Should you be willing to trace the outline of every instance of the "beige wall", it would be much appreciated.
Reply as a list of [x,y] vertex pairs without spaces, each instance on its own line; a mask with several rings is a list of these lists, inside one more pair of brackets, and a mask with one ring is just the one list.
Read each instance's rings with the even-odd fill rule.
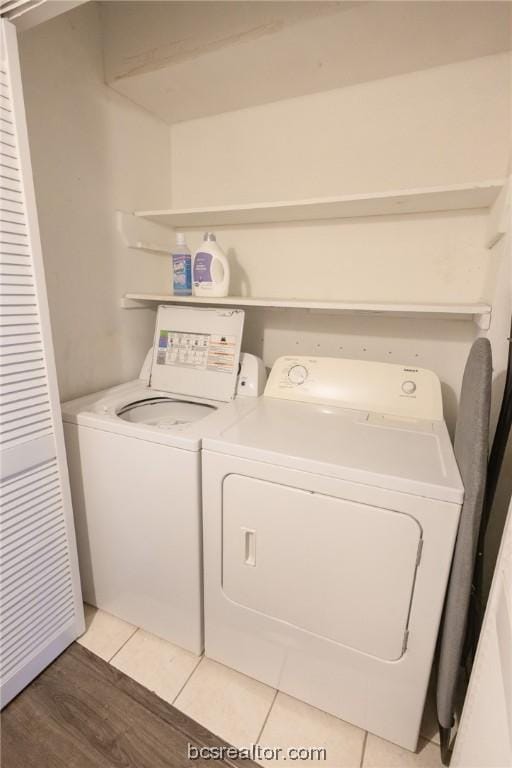
[[[308,223],[296,225],[279,225],[218,230],[218,239],[228,254],[232,268],[231,293],[239,295],[357,301],[425,302],[476,302],[491,297],[497,263],[496,256],[484,247],[486,215],[478,212],[456,212],[434,215],[427,214],[349,219],[334,223]],[[196,249],[203,234],[195,232],[187,236],[189,247]]]
[[[172,199],[174,207],[281,200],[464,183],[505,176],[509,161],[510,57],[499,54],[183,123],[172,125]],[[337,223],[226,229],[219,233],[219,241],[228,251],[233,267],[233,291],[256,295],[423,302],[467,302],[493,299],[504,250],[485,248],[486,214],[479,211],[437,214],[348,220]],[[464,363],[477,330],[471,322],[312,315],[259,312],[248,316],[245,346],[262,354],[269,366],[279,354],[297,352],[340,355],[421,365],[436,370],[443,381],[447,419],[453,428]],[[503,369],[505,340],[498,337],[498,372]],[[200,235],[194,234],[189,239],[194,247]]]
[[172,125],[173,206],[184,206],[293,199],[462,183],[506,175],[509,145],[510,58],[507,54],[499,54],[302,97]]
[[129,290],[160,290],[171,283],[168,259],[123,248],[115,231],[115,211],[162,205],[170,193],[169,127],[104,85],[100,25],[96,3],[90,3],[20,35],[23,80],[57,366],[61,398],[66,399],[135,377],[152,338],[154,321],[152,311],[125,312],[119,308],[120,295]]

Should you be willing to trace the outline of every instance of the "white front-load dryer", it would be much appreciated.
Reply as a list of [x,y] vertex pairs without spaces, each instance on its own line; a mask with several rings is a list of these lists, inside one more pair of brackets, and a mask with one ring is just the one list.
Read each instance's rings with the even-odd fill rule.
[[159,308],[154,347],[137,380],[63,404],[62,409],[77,539],[82,589],[85,601],[199,655],[203,650],[203,634],[201,471],[200,451],[203,437],[216,435],[254,406],[256,398],[235,396],[236,380],[240,392],[258,394],[252,371],[262,373],[255,360],[247,359],[248,375],[238,374],[243,312],[208,309]]
[[439,381],[432,372],[384,364],[320,358],[282,358],[275,363],[263,398],[234,424],[203,443],[203,496],[205,583],[205,649],[208,656],[411,750],[416,746],[463,495],[463,490],[442,412]]

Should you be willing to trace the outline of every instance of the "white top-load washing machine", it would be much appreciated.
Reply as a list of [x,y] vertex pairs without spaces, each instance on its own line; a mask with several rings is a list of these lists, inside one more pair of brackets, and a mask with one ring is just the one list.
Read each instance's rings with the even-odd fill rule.
[[239,360],[244,314],[238,310],[197,309],[162,306],[158,310],[154,345],[137,380],[63,404],[62,408],[84,600],[198,654],[203,650],[201,475],[200,449],[203,437],[217,435],[255,404],[256,397],[235,396],[235,386],[239,394],[257,396],[264,387],[263,363],[253,356],[243,354],[240,374]]
[[434,372],[389,364],[325,358],[283,357],[274,364],[262,399],[234,424],[203,441],[203,500],[205,579],[205,649],[208,656],[350,722],[414,751],[416,746],[464,491],[443,417],[440,383]]

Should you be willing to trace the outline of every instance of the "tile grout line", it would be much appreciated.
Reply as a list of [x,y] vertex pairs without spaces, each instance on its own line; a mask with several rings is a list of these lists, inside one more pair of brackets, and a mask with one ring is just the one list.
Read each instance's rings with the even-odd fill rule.
[[363,768],[364,761],[365,757],[366,748],[368,736],[368,731],[366,731],[365,734],[363,741],[362,750],[359,768]]
[[178,698],[181,694],[200,665],[201,663],[206,657],[202,654],[198,659],[198,660],[194,667],[178,691],[176,695],[172,700],[171,705],[174,706]]
[[259,732],[256,741],[255,739],[255,744],[258,744],[262,736],[264,730],[267,723],[277,697],[279,691],[277,688],[276,690],[268,711],[264,719],[264,721]]
[[131,639],[139,630],[141,628],[137,627],[136,626],[134,630],[131,634],[107,661],[110,664],[118,653],[120,652]]

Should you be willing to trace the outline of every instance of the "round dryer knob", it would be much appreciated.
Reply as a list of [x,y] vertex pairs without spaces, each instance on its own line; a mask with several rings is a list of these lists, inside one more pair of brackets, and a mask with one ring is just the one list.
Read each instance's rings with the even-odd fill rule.
[[308,375],[308,371],[306,367],[302,365],[294,365],[289,369],[288,374],[288,379],[294,384],[300,385],[307,379]]
[[411,380],[407,380],[402,383],[402,390],[404,393],[409,395],[412,394],[416,391],[416,384],[415,382]]

